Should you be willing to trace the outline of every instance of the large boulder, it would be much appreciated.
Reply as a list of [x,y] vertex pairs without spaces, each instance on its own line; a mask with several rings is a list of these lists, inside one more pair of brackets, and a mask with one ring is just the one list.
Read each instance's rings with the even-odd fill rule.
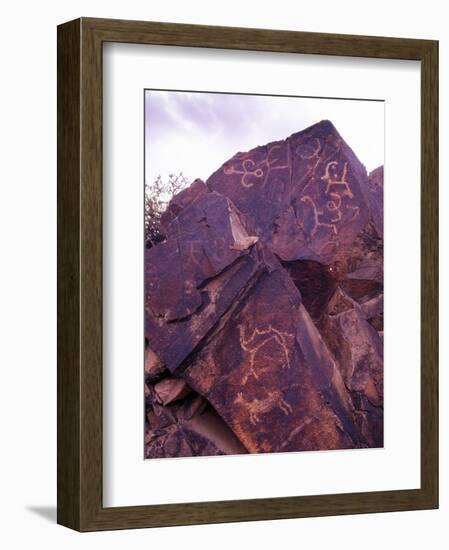
[[206,397],[234,432],[249,452],[279,452],[283,451],[349,448],[359,446],[359,435],[353,423],[351,402],[342,377],[331,355],[302,303],[299,292],[283,268],[270,252],[264,251],[263,258],[266,268],[247,295],[242,298],[214,335],[207,339],[199,352],[180,374],[197,392]]
[[216,193],[209,193],[184,209],[166,228],[167,240],[145,251],[145,331],[151,349],[170,371],[174,371],[227,310],[257,271],[258,267],[257,258],[250,250],[258,238],[249,236],[240,221],[238,213],[230,200]]
[[307,259],[329,264],[348,253],[354,239],[367,222],[369,214],[365,197],[365,189],[369,184],[365,168],[329,121],[321,122],[284,140],[262,146],[245,153],[238,153],[207,179],[207,187],[230,198],[244,216],[247,225],[253,233],[259,236],[284,261]]
[[383,445],[383,342],[378,332],[368,320],[383,310],[382,299],[377,298],[365,303],[365,307],[361,306],[338,287],[329,302],[325,315],[321,316],[320,327],[322,336],[337,363],[346,388],[350,392],[353,404],[355,417],[363,444],[369,447],[378,447]]
[[145,251],[145,375],[147,394],[146,457],[275,452],[383,446],[383,167],[369,174],[330,122],[325,120],[288,138],[233,156],[205,182],[197,180],[172,199],[160,222],[163,241]]
[[367,188],[365,190],[365,198],[370,210],[370,214],[378,236],[383,238],[384,211],[383,213],[384,193],[384,166],[380,166],[371,171],[369,175]]
[[156,390],[151,386],[146,386],[146,419],[145,442],[145,458],[152,458],[204,456],[232,454],[245,454],[246,450],[229,428],[211,407],[204,398],[196,394],[189,393],[182,401],[177,401],[167,407],[162,404]]

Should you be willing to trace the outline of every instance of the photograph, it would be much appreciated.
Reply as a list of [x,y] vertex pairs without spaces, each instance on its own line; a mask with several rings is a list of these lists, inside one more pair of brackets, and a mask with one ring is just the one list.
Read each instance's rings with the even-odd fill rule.
[[[21,266],[8,262],[18,283],[51,263],[41,243],[53,243],[53,279],[45,276],[32,293],[43,305],[25,310],[55,317],[32,323],[33,353],[46,338],[39,330],[51,326],[54,334],[43,370],[31,362],[32,390],[51,414],[37,425],[50,427],[49,453],[35,455],[47,474],[37,476],[28,466],[30,448],[43,448],[45,430],[36,430],[39,445],[30,444],[19,425],[30,426],[29,406],[22,406],[23,368],[13,368],[24,338],[24,316],[16,306],[31,285],[9,292],[12,307],[9,322],[18,321],[20,345],[11,345],[10,371],[19,373],[19,398],[8,390],[9,411],[22,410],[11,430],[16,439],[14,460],[23,459],[6,493],[15,504],[23,486],[34,499],[10,522],[12,541],[28,522],[50,514],[58,526],[57,541],[89,532],[88,540],[129,536],[139,544],[147,532],[160,533],[158,545],[188,548],[187,530],[196,546],[200,525],[219,532],[213,543],[230,545],[223,529],[247,530],[247,541],[279,544],[279,529],[301,530],[301,541],[314,541],[314,547],[339,546],[335,534],[340,528],[342,543],[388,545],[397,533],[406,533],[413,549],[441,536],[439,464],[445,444],[439,413],[442,406],[439,337],[444,321],[439,314],[439,249],[439,227],[449,216],[439,216],[439,171],[448,167],[439,160],[439,61],[442,57],[443,18],[408,17],[405,29],[402,9],[374,10],[370,17],[330,5],[295,19],[291,9],[255,10],[241,3],[224,18],[181,2],[174,13],[106,14],[107,18],[58,14],[60,18],[29,19],[45,39],[46,48],[22,47],[26,61],[35,53],[40,80],[49,62],[53,85],[36,87],[38,109],[10,108],[12,137],[23,130],[16,113],[36,115],[46,122],[26,126],[37,135],[21,162],[13,157],[10,185],[23,205],[36,212],[52,232],[32,247],[10,246]],[[42,159],[49,159],[46,176],[28,179],[32,201],[16,182],[21,166],[40,167]],[[21,232],[29,243],[30,227],[6,203],[12,214],[7,236]],[[42,149],[45,144],[56,150],[57,163]],[[14,74],[33,76],[33,71],[19,71],[13,55]],[[14,95],[30,86],[4,87]],[[49,387],[58,400],[41,399]],[[40,505],[38,482],[46,491]]]
[[[197,526],[258,522],[300,527],[304,541],[332,531],[323,546],[335,545],[335,530],[315,528],[327,521],[340,524],[337,516],[366,515],[358,529],[341,526],[342,538],[379,544],[378,532],[387,544],[396,523],[425,514],[426,529],[405,529],[413,547],[421,533],[440,533],[439,496],[439,409],[439,223],[439,186],[439,28],[419,24],[404,31],[402,13],[360,18],[368,27],[351,23],[347,10],[320,10],[319,17],[293,24],[289,9],[259,24],[254,9],[238,20],[207,21],[206,12],[188,10],[190,19],[183,22],[181,5],[175,21],[152,18],[71,18],[57,25],[57,110],[48,95],[37,105],[50,104],[57,118],[57,169],[49,162],[49,173],[57,182],[55,244],[57,252],[57,340],[56,421],[57,435],[57,464],[48,469],[57,485],[56,522],[77,532],[104,532],[175,527],[170,533],[181,533],[174,545],[186,547],[184,526],[196,541]],[[365,536],[370,516],[383,523],[372,540]],[[54,134],[54,125],[37,125]],[[167,547],[166,529],[159,543]],[[30,269],[14,269],[26,277]],[[20,441],[24,430],[14,430]]]
[[145,89],[144,95],[145,131],[144,233],[145,459],[373,448],[383,448],[383,232],[384,106],[383,100],[297,97]]

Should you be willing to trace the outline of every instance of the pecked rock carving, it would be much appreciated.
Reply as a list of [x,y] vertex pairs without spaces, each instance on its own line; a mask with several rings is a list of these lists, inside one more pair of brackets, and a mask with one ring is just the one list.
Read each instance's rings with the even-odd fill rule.
[[383,166],[368,173],[330,121],[322,121],[285,139],[233,156],[204,182],[197,180],[173,198],[162,218],[161,227],[165,240],[145,251],[146,425],[145,458],[383,447]]
[[245,222],[252,232],[260,237],[281,260],[288,261],[307,259],[330,264],[348,251],[352,241],[367,222],[369,215],[364,191],[369,184],[366,170],[329,121],[323,121],[282,141],[259,147],[247,153],[239,153],[228,161],[207,180],[208,187],[230,198],[245,218]]

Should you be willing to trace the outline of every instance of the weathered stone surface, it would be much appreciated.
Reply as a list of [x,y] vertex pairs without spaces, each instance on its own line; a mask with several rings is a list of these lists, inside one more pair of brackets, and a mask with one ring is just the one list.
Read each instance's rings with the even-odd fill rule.
[[182,210],[205,195],[208,191],[206,184],[201,179],[196,179],[189,187],[181,191],[173,197],[168,206],[166,211],[161,215],[161,229],[163,233],[173,220],[179,215]]
[[326,314],[321,319],[320,325],[321,333],[326,343],[336,359],[346,387],[350,391],[353,401],[355,418],[365,445],[370,447],[383,446],[383,347],[381,338],[375,328],[367,321],[367,317],[373,315],[374,311],[378,311],[380,298],[365,304],[365,310],[360,306],[338,287],[328,304]]
[[383,237],[383,231],[384,218],[383,209],[383,201],[384,191],[383,187],[384,183],[384,167],[381,166],[370,172],[368,180],[368,185],[365,191],[365,198],[369,208],[371,217],[378,236]]
[[315,321],[319,319],[327,304],[329,299],[338,285],[339,281],[338,273],[335,267],[323,265],[318,262],[310,260],[300,260],[283,264],[290,277],[300,292],[304,306],[308,312]]
[[341,376],[318,331],[301,302],[299,293],[284,270],[270,254],[265,253],[265,262],[270,263],[270,268],[259,279],[246,298],[213,338],[207,342],[191,364],[181,374],[194,389],[205,396],[231,428],[249,452],[277,452],[293,450],[306,450],[348,448],[358,446],[358,434],[352,422],[351,403]]
[[153,350],[150,349],[148,345],[146,345],[145,352],[145,361],[144,365],[145,379],[150,382],[154,381],[161,377],[167,370],[164,365],[160,359]]
[[183,398],[191,393],[191,388],[181,379],[167,377],[160,381],[154,385],[154,391],[156,399],[161,405],[167,405]]
[[370,300],[381,293],[383,288],[383,177],[383,167],[380,167],[371,172],[367,184],[363,187],[369,216],[368,222],[355,239],[345,261],[345,267],[344,282],[340,285],[348,294],[360,303]]
[[366,170],[329,121],[323,121],[282,141],[271,143],[244,153],[239,153],[227,162],[207,180],[208,187],[230,198],[245,217],[245,222],[252,232],[260,237],[284,261],[307,259],[329,264],[348,252],[354,239],[367,222],[369,214],[363,190],[369,185]]
[[204,456],[231,454],[243,454],[247,452],[233,433],[210,406],[205,399],[198,395],[190,394],[183,400],[166,407],[159,403],[159,399],[154,388],[146,385],[146,407],[147,417],[145,435],[145,458],[154,458]]
[[146,287],[145,316],[146,335],[151,347],[168,369],[173,372],[208,332],[245,287],[258,269],[257,258],[251,249],[257,238],[249,236],[240,222],[238,213],[228,199],[216,193],[210,193],[193,203],[182,211],[166,229],[167,240],[145,251],[145,283]]
[[233,156],[204,183],[200,179],[173,198],[161,221],[164,241],[145,251],[145,334],[147,345],[145,369],[147,406],[146,457],[275,452],[383,446],[383,167],[369,174],[330,122],[324,121],[282,140]]
[[371,299],[379,294],[383,288],[383,238],[379,237],[371,220],[360,233],[353,243],[352,249],[345,262],[345,272],[341,279],[341,286],[343,290],[353,298],[360,303]]
[[203,411],[208,403],[197,396],[179,406],[164,407],[156,402],[152,389],[147,396],[147,426],[145,434],[145,458],[183,457],[194,456],[206,456],[224,454],[211,441],[199,434],[189,429],[188,424],[189,420],[203,407]]
[[369,323],[379,332],[383,332],[383,292],[368,300],[361,304],[360,305],[363,314]]

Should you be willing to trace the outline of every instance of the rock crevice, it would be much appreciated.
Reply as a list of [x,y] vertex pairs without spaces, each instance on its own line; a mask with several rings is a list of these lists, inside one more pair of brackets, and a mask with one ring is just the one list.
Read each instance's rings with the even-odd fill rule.
[[[275,452],[379,447],[383,445],[383,170],[382,166],[369,174],[329,121],[323,121],[284,140],[236,154],[204,182],[198,180],[173,198],[161,220],[165,240],[145,251],[145,335],[147,343],[146,377],[147,385],[146,457]],[[192,403],[202,404],[192,412]]]

